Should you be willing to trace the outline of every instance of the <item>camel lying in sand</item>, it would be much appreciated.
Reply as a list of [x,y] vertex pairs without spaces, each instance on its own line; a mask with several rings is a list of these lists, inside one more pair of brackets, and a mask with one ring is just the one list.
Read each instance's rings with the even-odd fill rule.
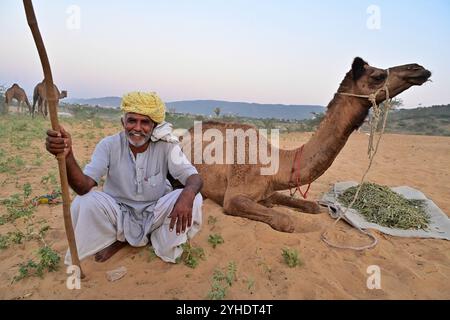
[[[320,213],[319,203],[286,196],[279,191],[311,183],[323,174],[330,166],[347,141],[351,133],[361,125],[368,114],[372,105],[367,98],[350,95],[362,95],[367,96],[386,86],[391,98],[415,85],[421,85],[427,81],[432,74],[417,63],[393,67],[386,70],[373,67],[360,58],[355,58],[351,69],[346,75],[328,106],[326,114],[318,129],[307,143],[295,150],[279,150],[279,170],[274,175],[262,175],[260,170],[264,165],[260,162],[253,164],[240,164],[235,161],[237,152],[245,152],[245,159],[249,159],[250,147],[254,147],[246,138],[244,150],[238,150],[234,147],[234,162],[230,164],[208,164],[192,161],[204,180],[203,195],[222,206],[226,214],[243,217],[266,223],[276,230],[284,232],[294,232],[294,224],[290,216],[270,208],[274,204],[292,207],[307,213]],[[247,130],[256,128],[248,125],[212,122],[202,124],[202,132],[211,129],[219,130],[225,137],[227,129],[240,129]],[[195,142],[187,145],[185,141],[195,141],[194,128],[191,128],[182,143],[184,152],[188,151],[195,156],[196,152],[202,155],[212,140],[200,142],[200,147],[195,148]],[[380,90],[375,100],[380,103],[386,99],[386,91]]]

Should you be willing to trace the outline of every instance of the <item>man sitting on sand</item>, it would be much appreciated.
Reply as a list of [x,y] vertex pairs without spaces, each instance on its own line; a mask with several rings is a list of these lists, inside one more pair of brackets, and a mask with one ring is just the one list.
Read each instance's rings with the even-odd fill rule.
[[[183,252],[181,245],[191,238],[199,231],[202,221],[202,198],[199,192],[202,186],[202,180],[194,166],[187,160],[171,131],[170,125],[164,121],[165,115],[165,105],[155,93],[132,92],[123,96],[121,107],[124,114],[121,119],[124,131],[102,139],[95,148],[91,161],[82,172],[76,161],[72,148],[71,135],[61,127],[61,133],[51,130],[47,130],[46,149],[54,155],[64,153],[66,161],[68,180],[71,187],[78,195],[72,203],[71,212],[78,252],[80,260],[95,253],[95,261],[104,262],[127,243],[136,247],[147,245],[150,240],[156,254],[165,261],[174,263]],[[168,173],[184,185],[183,189],[174,190],[166,177]],[[91,189],[99,184],[101,178],[106,175],[106,180],[103,187],[103,192]],[[67,265],[72,264],[69,249],[64,260]]]

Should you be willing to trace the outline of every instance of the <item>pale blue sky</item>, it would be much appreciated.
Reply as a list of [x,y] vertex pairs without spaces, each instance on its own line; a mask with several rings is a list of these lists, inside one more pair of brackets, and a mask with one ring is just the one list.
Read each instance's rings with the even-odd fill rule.
[[[414,107],[421,103],[425,105],[450,103],[450,0],[386,1],[345,0],[341,1],[236,0],[84,1],[66,1],[34,0],[34,5],[51,63],[55,80],[60,89],[68,89],[70,97],[121,96],[124,92],[134,90],[156,90],[165,101],[196,99],[214,99],[268,103],[305,104],[327,104],[356,56],[361,56],[374,66],[384,68],[405,63],[419,63],[433,72],[433,82],[411,89],[401,95],[406,107]],[[0,0],[0,84],[10,85],[16,81],[31,95],[33,86],[43,78],[38,55],[25,18],[22,1],[14,0]],[[378,5],[381,15],[380,30],[367,28],[367,21],[371,16],[366,10],[371,5]],[[65,11],[72,5],[80,7],[80,29],[72,30],[65,25],[71,15]]]

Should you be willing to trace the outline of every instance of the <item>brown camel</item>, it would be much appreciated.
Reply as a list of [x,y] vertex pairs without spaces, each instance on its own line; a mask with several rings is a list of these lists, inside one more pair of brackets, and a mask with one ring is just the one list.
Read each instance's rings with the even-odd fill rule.
[[[37,84],[34,89],[33,96],[33,101],[32,114],[34,118],[35,110],[35,106],[37,102],[38,108],[37,112],[40,113],[46,118],[48,113],[48,102],[46,98],[47,97],[46,92],[46,88],[44,80],[43,81]],[[56,85],[54,85],[54,88],[56,96],[58,100],[67,97],[67,91],[64,90],[60,92]]]
[[18,107],[20,112],[23,112],[23,103],[25,103],[28,107],[30,114],[32,110],[32,109],[27,96],[24,90],[16,83],[14,83],[10,88],[6,90],[5,95],[5,104],[6,110],[8,113],[9,105],[12,101],[12,99],[16,99],[19,103],[19,107]]
[[[203,133],[208,129],[217,129],[225,138],[227,129],[238,129],[247,130],[256,128],[248,125],[213,122],[203,123],[201,134],[206,141],[196,143],[195,129],[191,128],[182,141],[183,152],[194,155],[193,163],[205,181],[202,194],[222,206],[226,214],[243,217],[266,223],[276,230],[284,232],[294,232],[294,223],[289,215],[272,209],[272,205],[282,205],[292,207],[307,213],[320,213],[319,203],[286,196],[276,191],[286,190],[298,186],[292,177],[298,177],[298,185],[306,185],[320,177],[330,166],[347,141],[351,133],[363,123],[372,105],[367,98],[352,96],[346,94],[369,95],[386,86],[389,90],[389,97],[394,97],[414,85],[422,85],[432,75],[429,71],[416,64],[397,66],[386,70],[373,67],[360,58],[355,58],[351,70],[347,73],[338,90],[329,104],[324,118],[315,133],[307,143],[295,150],[279,150],[279,169],[274,175],[261,175],[260,169],[264,166],[258,158],[257,164],[239,164],[236,160],[236,152],[245,152],[245,159],[250,159],[249,146],[255,146],[245,138],[245,150],[236,150],[233,137],[234,159],[230,164],[206,164],[202,161],[197,164],[195,151],[201,156],[205,154],[206,148],[210,148],[210,154],[215,155],[218,150],[211,151],[212,139],[205,139]],[[387,98],[384,90],[377,93],[376,102],[380,103]],[[262,147],[269,149],[270,145]]]

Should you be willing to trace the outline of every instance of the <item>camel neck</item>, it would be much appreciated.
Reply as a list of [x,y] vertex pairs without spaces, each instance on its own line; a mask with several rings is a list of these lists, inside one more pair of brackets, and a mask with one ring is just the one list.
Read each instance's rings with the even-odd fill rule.
[[[366,100],[360,98],[348,97],[337,94],[328,106],[328,110],[318,129],[306,144],[304,145],[300,161],[300,168],[295,168],[300,179],[300,185],[304,185],[312,182],[322,175],[331,165],[338,154],[342,150],[350,135],[364,120],[368,113],[369,108]],[[292,169],[297,148],[293,150],[280,150],[280,162],[279,171],[273,178],[275,190],[284,190],[294,186],[291,182]]]

